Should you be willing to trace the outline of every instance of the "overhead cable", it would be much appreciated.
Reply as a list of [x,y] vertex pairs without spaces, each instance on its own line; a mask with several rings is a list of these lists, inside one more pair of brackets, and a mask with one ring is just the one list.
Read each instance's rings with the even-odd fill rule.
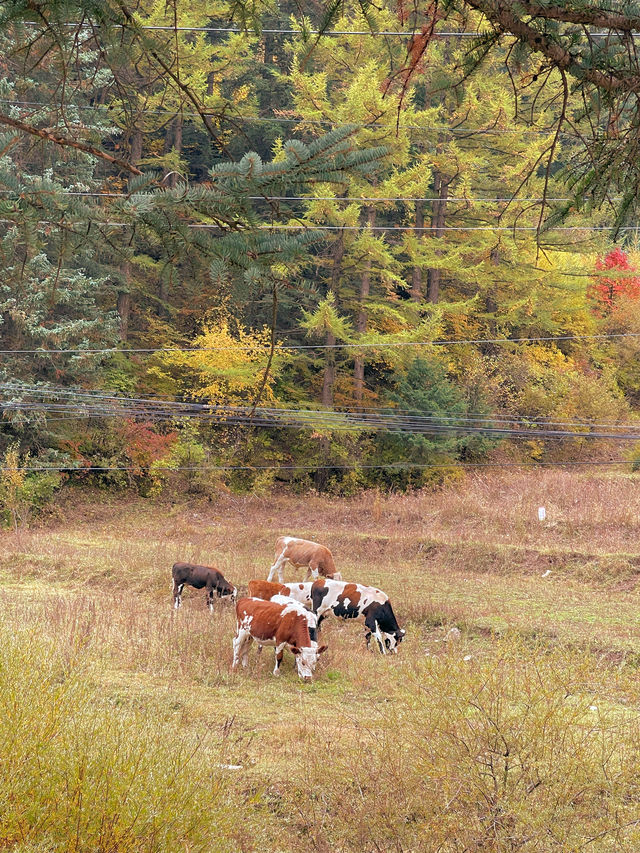
[[[144,30],[176,32],[205,32],[214,33],[252,35],[258,37],[262,34],[280,34],[301,36],[306,34],[324,36],[361,35],[372,37],[396,36],[410,39],[421,33],[417,30],[405,31],[340,30],[295,29],[273,28],[261,28],[259,32],[253,33],[247,29],[232,27],[157,25],[149,25],[137,24],[137,28]],[[435,31],[430,35],[435,38],[474,38],[496,34],[493,29],[483,31]],[[587,36],[597,38],[608,38],[617,35],[618,30],[612,29],[608,31],[585,32]],[[67,22],[65,27],[81,29],[93,29],[92,25],[84,22]],[[624,35],[637,38],[640,34],[635,32],[627,33],[625,30]],[[37,22],[26,21],[22,24],[34,27],[38,26]],[[125,30],[124,24],[114,24],[112,25]]]
[[[467,411],[463,414],[449,410],[423,411],[418,414],[400,407],[382,406],[363,406],[360,405],[335,409],[304,409],[288,407],[269,407],[270,412],[285,414],[298,414],[303,412],[324,417],[341,417],[353,413],[354,409],[356,414],[365,413],[382,417],[419,417],[424,419],[430,416],[439,420],[472,421],[536,424],[543,426],[571,426],[587,428],[599,428],[638,429],[638,424],[617,424],[598,422],[554,421],[551,416],[533,416],[529,415],[507,416]],[[0,394],[21,393],[37,396],[66,397],[84,400],[146,405],[150,407],[159,405],[167,407],[171,410],[208,411],[216,411],[230,413],[246,412],[248,407],[236,405],[220,405],[207,402],[201,403],[194,401],[179,401],[164,397],[141,398],[137,397],[124,397],[102,389],[83,389],[42,387],[12,382],[0,383]]]
[[351,464],[311,465],[307,464],[295,465],[286,464],[278,465],[213,465],[179,466],[157,464],[134,466],[83,466],[75,467],[71,464],[65,465],[0,467],[0,471],[22,471],[33,472],[52,471],[87,474],[114,471],[129,471],[134,472],[151,471],[155,473],[163,471],[173,472],[179,471],[301,471],[336,470],[365,470],[450,469],[519,468],[527,471],[541,467],[552,467],[557,468],[594,465],[601,466],[634,465],[634,460],[628,459],[605,460],[552,461],[484,462],[465,463],[455,460],[439,463],[414,463],[407,461],[379,464]]
[[458,424],[452,418],[441,421],[416,415],[394,416],[355,412],[324,412],[316,410],[292,410],[263,407],[252,409],[214,407],[192,411],[161,408],[155,409],[123,406],[124,401],[114,398],[112,408],[107,408],[104,401],[98,401],[98,405],[88,400],[77,399],[66,403],[62,402],[23,401],[5,403],[2,407],[5,411],[72,412],[80,417],[89,415],[97,417],[119,411],[123,417],[139,416],[147,419],[172,420],[183,417],[199,419],[218,426],[242,425],[275,429],[285,428],[302,429],[313,427],[317,429],[326,428],[337,431],[380,431],[434,435],[481,435],[511,438],[598,439],[621,441],[640,441],[640,433],[628,433],[594,431],[588,424],[582,425],[588,432],[552,429],[544,425],[512,425],[496,426],[491,418],[487,418],[485,423],[465,423],[462,415]]
[[[295,345],[277,344],[276,352],[345,349],[377,349],[411,347],[470,345],[487,344],[506,345],[523,343],[558,342],[581,340],[609,340],[613,339],[640,338],[640,333],[624,332],[618,333],[583,334],[552,336],[539,336],[508,338],[476,338],[451,340],[439,339],[428,341],[399,341],[368,343],[348,343]],[[52,349],[41,348],[35,349],[0,349],[0,355],[41,355],[76,354],[88,355],[120,353],[142,354],[165,353],[188,353],[226,351],[231,352],[256,351],[256,346],[239,344],[232,346],[132,348],[126,347]],[[270,349],[266,345],[265,354]]]
[[[272,224],[252,225],[241,223],[231,226],[215,224],[182,222],[180,225],[189,229],[209,231],[219,231],[223,233],[244,233],[254,231],[261,231],[356,232],[412,232],[416,233],[445,232],[540,232],[540,226],[499,226],[495,225],[479,226],[401,226],[337,225],[303,224]],[[76,224],[92,224],[108,227],[132,227],[129,222],[90,220],[75,222],[40,220],[38,224],[56,227],[70,227]],[[555,226],[545,229],[545,233],[586,231],[587,232],[601,232],[610,231],[615,227],[611,225],[594,226],[590,225],[578,226]],[[640,231],[640,224],[617,227],[617,231]],[[0,223],[15,226],[15,221],[8,219],[0,219]]]
[[[521,128],[475,127],[455,125],[414,125],[401,122],[397,124],[362,120],[362,129],[377,128],[389,128],[394,130],[398,127],[414,130],[437,133],[492,135],[509,134],[543,135],[548,136],[555,135],[556,129]],[[228,113],[223,117],[228,121],[239,121],[287,124],[306,124],[324,126],[334,126],[340,123],[335,120],[273,115],[269,116],[254,116]],[[212,118],[221,116],[218,112],[211,112],[204,108],[202,113],[186,111],[179,108],[171,109],[144,108],[143,114],[176,115],[200,119],[203,115]],[[13,100],[0,98],[0,103],[16,106],[31,106],[47,110],[63,108],[65,104]],[[118,105],[94,104],[66,104],[67,109],[71,107],[80,110],[96,111],[105,110],[111,113],[117,112]],[[570,131],[561,131],[562,136],[577,138],[576,134]]]
[[[291,202],[297,201],[304,202],[326,201],[341,202],[395,202],[464,203],[468,202],[479,203],[525,202],[529,203],[554,202],[569,202],[575,199],[561,197],[531,198],[515,196],[503,197],[403,197],[330,196],[248,196],[248,200],[270,202],[276,201]],[[151,191],[116,192],[60,190],[60,194],[75,197],[98,197],[131,199],[135,197],[153,198],[155,194]],[[8,189],[0,189],[0,194],[8,194],[23,197],[29,194],[38,194],[53,195],[53,190],[35,186],[30,188],[21,187],[19,191]],[[196,183],[188,186],[198,187],[202,185]],[[612,202],[620,197],[611,197]]]

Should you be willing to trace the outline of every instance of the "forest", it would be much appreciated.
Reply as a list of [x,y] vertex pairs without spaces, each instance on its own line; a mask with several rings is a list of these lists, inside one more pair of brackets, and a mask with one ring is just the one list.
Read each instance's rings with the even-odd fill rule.
[[220,489],[260,493],[274,486],[350,495],[368,487],[402,490],[458,480],[468,468],[555,465],[637,465],[634,447],[640,402],[640,250],[637,229],[637,76],[632,3],[615,16],[590,3],[518,4],[518,15],[490,2],[304,4],[213,2],[11,2],[0,3],[0,351],[2,502],[8,522],[44,504],[65,482],[155,494],[171,489],[210,496]]

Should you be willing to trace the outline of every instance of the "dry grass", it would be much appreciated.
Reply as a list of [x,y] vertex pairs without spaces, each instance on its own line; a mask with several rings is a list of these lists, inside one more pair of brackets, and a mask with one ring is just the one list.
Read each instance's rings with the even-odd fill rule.
[[[17,851],[288,851],[302,846],[316,851],[637,850],[640,841],[637,769],[640,752],[638,661],[640,626],[635,545],[640,503],[633,479],[546,472],[480,475],[449,491],[402,496],[364,495],[349,501],[293,496],[222,498],[214,503],[158,504],[70,494],[41,528],[4,536],[0,545],[2,629],[0,633],[0,693],[4,706],[0,745],[14,760],[0,764],[0,847]],[[287,657],[280,681],[272,677],[272,651],[251,652],[249,671],[231,674],[232,607],[220,602],[212,619],[200,592],[189,591],[178,615],[171,608],[169,567],[177,558],[215,564],[238,586],[267,573],[276,536],[287,531],[329,543],[345,578],[378,584],[392,596],[395,612],[408,633],[397,657],[367,653],[361,625],[327,623],[329,647],[312,686],[300,684]],[[15,731],[34,731],[36,751],[16,746]],[[463,630],[459,641],[446,641],[454,623]],[[537,521],[537,506],[546,505],[548,522]],[[133,786],[132,767],[139,767],[140,783]]]

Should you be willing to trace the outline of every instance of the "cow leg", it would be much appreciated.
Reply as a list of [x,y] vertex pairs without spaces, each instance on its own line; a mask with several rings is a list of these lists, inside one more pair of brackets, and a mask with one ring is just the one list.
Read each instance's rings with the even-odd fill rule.
[[370,650],[370,642],[372,634],[371,630],[367,629],[365,629],[365,638],[367,649]]
[[273,671],[273,675],[277,676],[281,673],[279,668],[283,658],[285,645],[283,644],[275,647],[275,666]]
[[383,655],[387,653],[386,645],[377,621],[375,623],[375,628],[374,635],[379,645],[380,650]]
[[[372,634],[375,637],[377,641],[382,654],[386,654],[386,649],[382,635],[377,621],[372,618],[372,614],[369,614],[365,619],[366,630],[365,635],[365,639],[367,639],[367,644],[368,646]],[[366,638],[368,633],[368,639]]]
[[214,601],[215,591],[212,587],[207,590],[207,603],[209,611],[213,616],[214,610]]
[[233,641],[233,659],[232,668],[234,671],[237,667],[241,657],[242,657],[242,664],[243,668],[246,668],[248,661],[248,654],[252,638],[248,631],[241,629],[239,629],[237,634]]
[[248,660],[249,649],[251,645],[253,640],[252,636],[249,633],[245,642],[243,651],[242,662],[243,668],[247,668]]
[[174,580],[173,587],[174,609],[178,609],[181,605],[181,594],[185,583],[179,584]]
[[284,566],[287,560],[287,559],[282,552],[276,559],[273,565],[271,566],[267,580],[271,582],[277,570],[278,573],[278,578],[280,583],[284,583]]

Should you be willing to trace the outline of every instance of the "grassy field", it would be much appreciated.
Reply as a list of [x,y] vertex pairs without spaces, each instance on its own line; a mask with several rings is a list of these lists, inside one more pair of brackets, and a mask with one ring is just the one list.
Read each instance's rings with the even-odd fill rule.
[[[349,500],[305,496],[221,497],[215,502],[160,503],[67,492],[50,519],[29,530],[3,534],[0,544],[0,849],[32,853],[71,851],[317,851],[637,851],[640,847],[640,485],[630,476],[549,472],[481,474],[442,492],[387,496],[371,493]],[[251,652],[248,671],[231,674],[232,607],[223,601],[210,617],[201,591],[185,590],[183,609],[171,611],[170,566],[178,559],[214,564],[240,588],[254,577],[266,577],[277,535],[286,533],[314,538],[330,546],[345,579],[375,584],[388,591],[406,637],[396,657],[367,653],[360,624],[326,623],[328,648],[311,686],[299,682],[288,654],[279,680],[271,675],[273,652]],[[546,506],[547,521],[538,522],[537,507]]]

